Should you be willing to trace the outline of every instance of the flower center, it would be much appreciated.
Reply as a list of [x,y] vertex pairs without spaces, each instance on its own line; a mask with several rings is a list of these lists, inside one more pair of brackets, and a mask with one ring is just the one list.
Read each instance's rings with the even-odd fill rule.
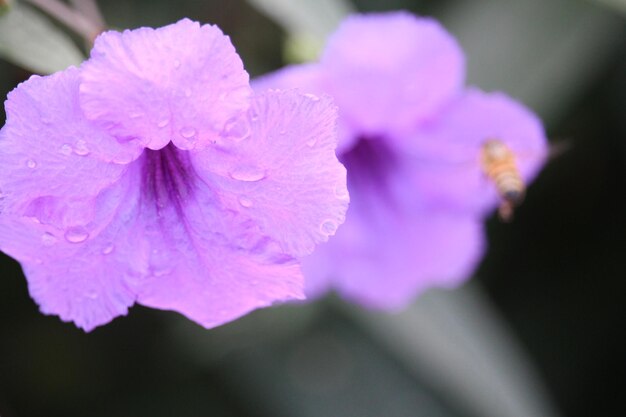
[[375,195],[376,198],[385,199],[389,202],[393,202],[392,196],[393,192],[392,175],[398,168],[398,161],[392,150],[385,142],[385,138],[380,138],[360,137],[353,148],[339,157],[340,161],[345,165],[348,174],[347,179],[350,192],[357,190],[370,190],[369,194]]
[[165,147],[159,150],[153,150],[146,148],[144,151],[142,175],[142,193],[147,200],[155,203],[157,214],[166,207],[173,207],[181,216],[185,201],[191,196],[194,189],[194,174],[187,152],[179,150],[174,144],[170,143]]

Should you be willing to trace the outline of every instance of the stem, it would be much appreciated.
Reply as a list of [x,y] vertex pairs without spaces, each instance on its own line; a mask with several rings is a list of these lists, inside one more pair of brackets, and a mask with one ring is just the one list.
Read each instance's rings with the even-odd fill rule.
[[96,37],[104,28],[104,27],[91,21],[82,14],[63,3],[58,0],[24,0],[31,3],[50,15],[81,36],[87,41],[89,45],[92,45]]

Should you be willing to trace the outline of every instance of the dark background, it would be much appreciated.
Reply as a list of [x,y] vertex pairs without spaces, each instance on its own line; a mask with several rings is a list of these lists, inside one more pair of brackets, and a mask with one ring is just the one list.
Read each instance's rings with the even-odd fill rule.
[[[29,296],[19,264],[0,253],[0,417],[53,416],[298,416],[477,416],[450,397],[448,391],[419,370],[409,369],[386,340],[354,316],[362,314],[331,298],[303,308],[286,307],[260,312],[209,332],[173,313],[133,307],[129,315],[87,334],[53,317],[42,316]],[[515,90],[517,74],[527,74],[558,50],[537,53],[523,68],[492,67],[489,62],[472,62],[471,51],[494,47],[492,43],[461,37],[464,27],[448,26],[468,48],[470,80],[486,88],[505,90],[538,107],[550,136],[568,144],[567,150],[553,159],[530,189],[528,197],[511,224],[502,224],[494,218],[488,221],[490,249],[474,279],[535,366],[559,414],[570,416],[626,416],[623,393],[626,386],[624,294],[626,287],[626,41],[600,41],[601,49],[579,47],[582,55],[562,63],[572,86],[548,88]],[[243,1],[118,1],[102,2],[104,15],[112,27],[162,26],[184,16],[218,24],[231,38],[253,76],[283,66],[281,47],[284,35],[280,28]],[[570,13],[599,13],[611,24],[602,29],[618,40],[624,17],[598,2],[566,1],[538,3],[535,18],[522,22],[536,42],[541,27],[567,26]],[[421,14],[432,14],[451,24],[464,18],[452,18],[449,11],[461,7],[485,8],[486,1],[425,1],[356,1],[359,10],[409,9]],[[4,96],[30,73],[0,59],[0,95]],[[501,20],[488,19],[495,27],[516,14],[500,4]],[[577,79],[580,61],[594,68]],[[520,62],[517,49],[503,51]],[[559,9],[542,20],[551,6]],[[486,26],[482,35],[488,37],[492,26]],[[497,74],[486,81],[482,73]]]

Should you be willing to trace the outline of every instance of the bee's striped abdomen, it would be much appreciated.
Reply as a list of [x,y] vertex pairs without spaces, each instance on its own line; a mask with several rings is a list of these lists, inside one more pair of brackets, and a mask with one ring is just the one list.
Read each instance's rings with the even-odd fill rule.
[[513,212],[513,208],[521,203],[525,194],[526,187],[517,166],[515,155],[506,144],[499,140],[492,140],[485,141],[482,147],[481,152],[481,163],[484,173],[494,184],[501,199],[501,204],[499,210],[500,217],[506,221],[511,219]]

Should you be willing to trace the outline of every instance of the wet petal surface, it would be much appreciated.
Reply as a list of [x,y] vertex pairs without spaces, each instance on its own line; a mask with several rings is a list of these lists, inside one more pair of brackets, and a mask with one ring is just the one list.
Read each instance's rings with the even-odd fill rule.
[[145,146],[155,150],[160,149],[171,141],[180,149],[192,149],[215,139],[227,120],[247,109],[250,90],[247,74],[229,39],[215,26],[199,24],[184,18],[177,23],[157,29],[143,28],[121,33],[107,32],[98,37],[90,58],[82,65],[81,103],[87,117],[116,137],[121,140],[138,140]]

